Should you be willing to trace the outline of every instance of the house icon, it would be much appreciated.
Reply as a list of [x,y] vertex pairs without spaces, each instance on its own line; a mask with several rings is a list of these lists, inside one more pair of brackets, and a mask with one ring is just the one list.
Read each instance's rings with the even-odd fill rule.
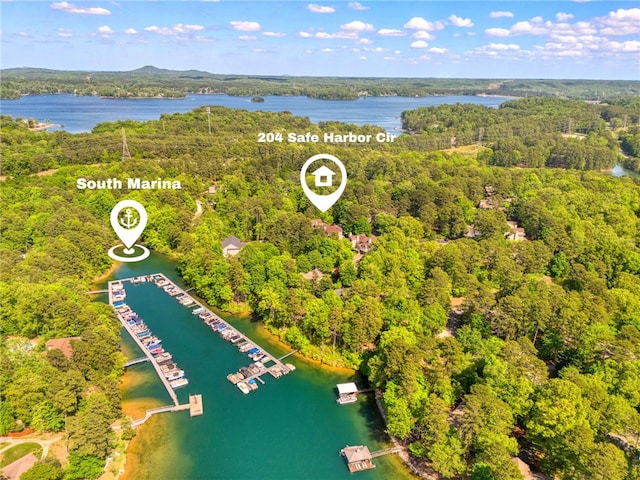
[[332,170],[327,167],[323,165],[312,173],[315,177],[315,186],[318,187],[328,186],[332,186],[332,177],[336,174]]

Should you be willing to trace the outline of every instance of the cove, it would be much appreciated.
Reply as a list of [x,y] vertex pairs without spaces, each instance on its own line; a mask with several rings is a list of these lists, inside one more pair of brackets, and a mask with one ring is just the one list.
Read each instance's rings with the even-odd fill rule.
[[[390,446],[372,394],[363,394],[355,404],[341,406],[336,403],[335,384],[347,381],[363,382],[350,372],[316,366],[294,355],[286,360],[296,366],[296,371],[279,379],[264,376],[266,384],[247,396],[226,380],[226,375],[249,363],[249,359],[208,327],[185,307],[150,282],[136,285],[127,284],[127,302],[145,321],[189,378],[189,385],[177,391],[181,403],[187,401],[189,393],[203,394],[204,416],[190,418],[188,412],[168,413],[155,416],[139,429],[129,448],[124,479],[129,480],[163,479],[172,480],[210,479],[320,480],[352,478],[338,452],[346,445],[366,445],[374,451]],[[170,404],[169,397],[149,364],[141,364],[127,369],[123,391],[123,408],[130,415],[140,419],[145,409]],[[175,262],[154,253],[146,261],[120,265],[108,280],[161,272],[179,285],[184,285],[175,271]],[[280,356],[290,351],[267,333],[259,323],[222,314],[223,318],[275,355]],[[376,469],[355,474],[362,480],[413,478],[396,455],[375,458]],[[123,332],[123,351],[128,358],[139,355],[132,340]]]

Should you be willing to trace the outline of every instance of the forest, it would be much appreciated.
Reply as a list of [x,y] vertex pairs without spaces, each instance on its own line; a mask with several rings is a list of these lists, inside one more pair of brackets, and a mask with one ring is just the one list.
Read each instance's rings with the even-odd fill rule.
[[195,70],[177,71],[145,66],[135,70],[123,72],[64,71],[32,68],[14,68],[0,70],[3,80],[0,86],[0,98],[18,98],[22,95],[69,93],[80,95],[94,95],[116,98],[143,97],[182,97],[187,93],[224,93],[237,96],[278,95],[306,96],[322,99],[356,99],[360,96],[390,96],[476,95],[487,94],[519,97],[532,96],[558,96],[586,100],[598,100],[637,97],[639,91],[638,82],[628,81],[594,80],[510,80],[488,79],[414,78],[369,78],[224,75]]
[[[157,121],[104,123],[87,134],[32,132],[21,121],[1,117],[3,174],[13,176],[2,181],[0,352],[0,426],[4,432],[24,429],[67,432],[73,453],[63,478],[91,478],[101,468],[112,441],[108,427],[120,414],[117,384],[122,374],[122,357],[117,346],[119,326],[109,308],[87,297],[91,279],[108,268],[107,248],[116,241],[107,221],[112,206],[125,196],[144,203],[150,219],[142,239],[152,249],[175,257],[182,276],[207,303],[227,311],[251,313],[276,335],[311,359],[357,369],[380,391],[388,420],[387,431],[408,447],[414,458],[445,479],[522,479],[513,457],[524,459],[532,468],[560,479],[640,480],[637,444],[640,425],[640,180],[612,177],[598,171],[618,161],[618,141],[628,161],[637,157],[637,109],[621,103],[619,109],[555,99],[522,99],[490,113],[470,107],[436,107],[403,114],[421,133],[403,136],[394,143],[344,146],[312,144],[257,144],[257,131],[376,132],[378,127],[327,123],[316,125],[287,113],[250,112],[211,107],[213,134],[209,135],[204,107],[187,114],[164,115]],[[322,215],[303,195],[298,172],[307,157],[323,152],[338,156],[350,172],[346,192],[332,209]],[[139,177],[181,180],[183,191],[78,191],[74,181],[80,176],[93,179]],[[511,130],[510,145],[488,137],[475,155],[456,148],[433,148],[432,138],[475,132],[478,128]],[[356,253],[350,240],[312,226],[315,219],[341,226],[345,236],[361,234],[372,240],[371,247]],[[70,360],[43,350],[46,339],[78,335]],[[544,148],[545,161],[529,164],[526,148],[517,161],[497,161],[523,147]],[[237,256],[223,257],[220,241],[231,234],[248,243]],[[569,116],[582,139],[561,137],[553,120]],[[121,160],[120,134],[125,127],[132,158]],[[203,215],[193,221],[196,197],[206,205]],[[514,222],[527,238],[510,241]],[[594,158],[569,164],[551,158]],[[318,269],[321,277],[308,280],[302,274]],[[32,175],[48,169],[59,169],[50,175]],[[430,132],[434,122],[444,131]]]

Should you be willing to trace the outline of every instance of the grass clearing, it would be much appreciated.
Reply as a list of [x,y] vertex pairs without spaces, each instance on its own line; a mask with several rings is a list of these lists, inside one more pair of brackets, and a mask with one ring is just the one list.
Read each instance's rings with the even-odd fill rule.
[[10,464],[28,454],[32,452],[37,456],[35,457],[41,458],[43,452],[43,448],[40,444],[33,442],[28,442],[16,445],[10,448],[4,452],[0,461],[0,468]]

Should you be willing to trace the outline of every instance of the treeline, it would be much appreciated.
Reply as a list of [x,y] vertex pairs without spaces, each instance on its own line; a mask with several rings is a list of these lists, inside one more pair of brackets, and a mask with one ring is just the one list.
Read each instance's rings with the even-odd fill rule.
[[481,160],[490,165],[504,166],[555,167],[586,170],[612,168],[618,158],[617,135],[611,130],[615,127],[636,124],[640,121],[637,100],[627,101],[612,105],[594,105],[579,101],[563,100],[547,98],[526,98],[503,103],[498,109],[481,106],[459,104],[434,107],[423,107],[403,113],[403,128],[419,134],[411,142],[430,142],[446,143],[448,139],[452,146],[480,144],[490,147],[481,155]]
[[80,95],[97,95],[117,98],[130,97],[179,97],[189,93],[222,93],[245,96],[263,95],[300,95],[326,99],[354,99],[361,95],[378,96],[398,95],[403,96],[457,95],[491,94],[513,96],[559,96],[590,100],[633,97],[638,93],[638,81],[526,80],[511,81],[482,79],[394,78],[262,76],[225,75],[193,70],[185,71],[176,71],[147,66],[132,71],[124,72],[100,72],[64,71],[30,68],[5,69],[1,71],[3,81],[0,87],[0,98],[18,98],[22,95],[73,93]]
[[[115,240],[109,221],[110,211],[124,193],[103,191],[81,192],[75,188],[75,179],[81,176],[97,179],[116,177],[141,176],[145,178],[168,177],[172,174],[149,165],[132,163],[99,169],[82,167],[45,177],[20,178],[1,182],[0,208],[2,212],[0,251],[0,435],[27,429],[65,433],[70,454],[68,466],[63,471],[55,460],[39,463],[29,478],[59,478],[74,479],[96,478],[103,473],[105,461],[112,449],[116,438],[110,426],[121,417],[120,381],[123,373],[124,358],[120,351],[120,326],[110,306],[90,300],[91,280],[106,271],[112,262],[105,254]],[[127,198],[135,198],[145,204],[150,220],[144,237],[147,244],[160,251],[170,252],[191,220],[195,206],[189,195],[189,181],[185,179],[186,191],[141,192],[127,194]],[[70,338],[70,357],[57,348],[48,351],[44,348],[46,340]],[[125,435],[134,434],[124,421]]]

